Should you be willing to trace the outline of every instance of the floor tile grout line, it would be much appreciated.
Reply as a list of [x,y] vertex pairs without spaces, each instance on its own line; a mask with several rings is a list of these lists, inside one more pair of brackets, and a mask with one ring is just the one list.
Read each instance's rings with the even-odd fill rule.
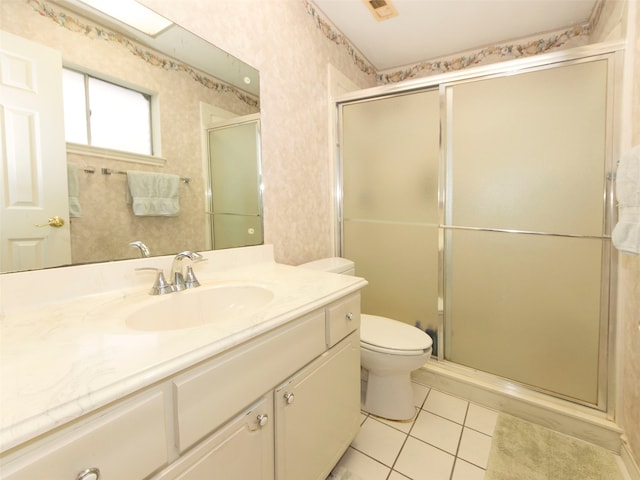
[[[411,423],[410,429],[406,432],[404,440],[401,447],[398,452],[396,456],[389,472],[387,476],[387,480],[389,480],[389,478],[395,470],[395,466],[410,436],[419,415],[422,410],[422,407],[426,401],[432,389],[429,388],[420,406],[413,406],[416,408],[416,412]],[[404,433],[403,430],[395,429]],[[399,474],[404,475],[400,471]]]
[[[364,416],[361,426],[368,420],[372,418],[380,423],[393,429],[403,434],[404,439],[398,452],[390,466],[376,458],[354,447],[350,447],[356,451],[384,467],[389,469],[386,480],[395,472],[400,475],[407,476],[395,468],[409,437],[453,457],[453,462],[449,478],[449,480],[453,479],[455,468],[459,460],[482,470],[486,472],[486,468],[483,467],[463,458],[459,457],[460,448],[465,429],[478,433],[493,440],[493,435],[491,435],[466,425],[469,415],[472,402],[459,397],[451,396],[467,402],[463,419],[461,423],[439,414],[425,409],[424,407],[430,395],[434,389],[430,387],[420,405],[413,405],[416,409],[416,413],[407,432],[402,430],[393,425],[393,420],[384,419],[373,416],[367,412],[361,411]],[[412,434],[417,420],[422,411],[462,427],[458,440],[455,455]]]
[[358,448],[351,446],[348,447],[359,453],[363,455],[381,465],[385,468],[389,468],[391,472],[391,467],[390,467],[382,462],[378,459],[363,451],[358,449]]
[[[392,472],[395,471],[394,468],[397,463],[400,456],[408,440],[415,425],[415,423],[420,413],[421,408],[416,407],[416,412],[409,429],[406,433],[405,438],[400,449],[399,450],[391,467],[391,469],[387,478],[388,479]],[[425,399],[426,402],[426,396]],[[424,405],[424,400],[423,403]]]
[[458,440],[456,451],[454,456],[454,460],[450,474],[449,479],[452,480],[455,470],[457,462],[459,458],[460,444],[461,446],[462,439],[464,432],[465,425],[468,415],[470,406],[470,402],[467,401],[467,404],[463,421],[462,426]]
[[461,423],[452,419],[439,414],[428,410],[422,409],[421,410],[425,412],[433,415],[438,417],[449,421],[456,424],[457,425],[464,426],[464,423]]
[[406,436],[405,434],[405,438],[400,449],[399,449],[398,453],[395,458],[389,472],[387,476],[387,480],[388,480],[392,473],[395,471],[394,468],[404,448],[409,437],[408,433]]

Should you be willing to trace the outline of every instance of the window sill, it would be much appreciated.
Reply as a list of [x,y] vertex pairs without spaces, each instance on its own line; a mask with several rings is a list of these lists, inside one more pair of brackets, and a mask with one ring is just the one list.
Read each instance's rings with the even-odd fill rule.
[[121,151],[85,145],[73,143],[67,143],[66,148],[68,153],[97,157],[106,159],[124,161],[134,163],[138,163],[163,166],[166,162],[166,159],[158,156],[154,156]]

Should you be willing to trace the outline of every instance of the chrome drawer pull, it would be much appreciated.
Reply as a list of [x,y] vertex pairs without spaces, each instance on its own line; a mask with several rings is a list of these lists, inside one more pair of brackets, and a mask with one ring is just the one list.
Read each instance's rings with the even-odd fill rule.
[[98,468],[90,468],[82,471],[77,475],[76,480],[100,480],[101,476],[100,471]]

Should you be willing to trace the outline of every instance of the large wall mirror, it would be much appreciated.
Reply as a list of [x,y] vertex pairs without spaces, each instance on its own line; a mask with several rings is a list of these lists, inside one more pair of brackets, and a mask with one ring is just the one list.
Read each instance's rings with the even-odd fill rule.
[[[137,241],[145,244],[151,255],[168,255],[187,249],[197,251],[262,244],[263,236],[260,159],[260,111],[258,71],[173,23],[157,34],[149,36],[75,0],[5,0],[0,3],[2,86],[0,92],[3,132],[1,195],[2,255],[0,273],[56,266],[138,258],[143,251],[129,244]],[[108,84],[132,89],[150,102],[150,152],[128,153],[112,148],[65,141],[64,104],[62,97],[62,66]],[[131,179],[143,177],[142,196],[177,198],[178,207],[164,211],[138,209]],[[132,107],[124,105],[114,109],[123,123],[134,115]],[[97,115],[93,107],[87,109],[87,122]],[[41,97],[32,101],[27,97],[33,92]],[[52,54],[54,70],[48,70]]]

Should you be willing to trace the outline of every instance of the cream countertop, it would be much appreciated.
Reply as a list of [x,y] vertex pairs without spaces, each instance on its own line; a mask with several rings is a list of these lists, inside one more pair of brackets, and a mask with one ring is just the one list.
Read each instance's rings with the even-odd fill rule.
[[0,322],[0,451],[5,451],[48,431],[254,337],[259,335],[363,287],[367,283],[360,278],[314,271],[264,261],[258,264],[224,269],[214,272],[212,267],[197,275],[203,287],[227,283],[246,283],[268,287],[274,294],[274,299],[251,316],[192,328],[157,332],[142,332],[129,329],[123,321],[127,310],[140,304],[166,298],[148,296],[149,284],[109,293],[89,295],[56,303],[14,310],[4,314]]

